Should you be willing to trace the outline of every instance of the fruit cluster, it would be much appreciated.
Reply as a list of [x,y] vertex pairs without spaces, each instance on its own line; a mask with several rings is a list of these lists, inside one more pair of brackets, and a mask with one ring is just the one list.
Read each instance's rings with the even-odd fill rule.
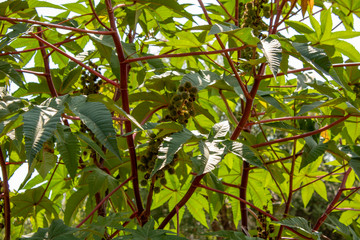
[[196,97],[198,90],[197,88],[192,86],[193,85],[189,82],[185,82],[184,85],[180,85],[178,89],[178,91],[172,98],[169,106],[168,107],[169,113],[170,114],[165,117],[165,121],[166,120],[176,121],[182,124],[184,124],[188,123],[188,119],[192,116],[195,116],[195,110],[193,104],[193,103],[196,99]]
[[[269,224],[269,226],[266,219],[266,216],[260,212],[258,214],[258,218],[260,225],[261,226],[257,227],[258,234],[253,237],[259,237],[259,238],[272,240],[275,238],[268,236],[273,233],[274,233],[275,229],[275,227],[273,224]],[[269,213],[271,212],[267,210],[267,206],[264,206],[264,211],[265,209],[267,213]]]
[[[84,70],[83,70],[81,74],[81,83],[83,87],[80,91],[82,94],[86,95],[98,93],[102,84],[102,80],[98,78],[95,74],[88,72],[90,71]],[[95,71],[100,73],[101,68],[100,68],[95,64],[91,62],[89,62],[89,66],[95,70]]]
[[[265,39],[266,35],[260,32],[267,30],[268,26],[263,20],[263,17],[268,18],[270,17],[270,8],[267,4],[268,0],[254,0],[247,3],[239,3],[239,16],[242,16],[239,20],[241,28],[247,27],[252,28],[255,36],[258,36]],[[240,51],[240,57],[247,60],[259,58],[259,54],[256,52],[256,48],[249,47]],[[243,62],[238,66],[245,72],[250,72],[252,69],[252,65],[247,62]]]
[[254,0],[245,4],[243,3],[239,3],[239,16],[242,16],[239,20],[241,24],[240,25],[242,28],[247,27],[254,29],[254,35],[259,36],[261,32],[267,29],[267,24],[263,21],[262,17],[269,18],[270,18],[270,8],[267,4],[268,0]]
[[[149,144],[145,155],[140,158],[140,162],[141,162],[138,166],[139,171],[144,172],[144,178],[140,183],[140,185],[144,187],[147,186],[148,181],[155,165],[156,159],[157,159],[158,151],[160,145],[164,138],[160,138],[156,139],[156,134],[152,133],[150,136],[151,140],[150,139]],[[168,165],[167,165],[162,169],[158,171],[155,175],[155,180],[160,179],[160,184],[164,186],[167,182],[165,178],[165,171],[167,170],[169,174],[174,174],[176,169],[172,168],[175,166],[177,160],[177,156],[175,153],[174,160]],[[154,192],[157,193],[160,191],[160,187],[156,186],[154,189]]]

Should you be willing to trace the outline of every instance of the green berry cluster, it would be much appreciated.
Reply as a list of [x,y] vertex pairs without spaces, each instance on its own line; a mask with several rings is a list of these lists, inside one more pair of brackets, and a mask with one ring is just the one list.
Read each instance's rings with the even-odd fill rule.
[[198,89],[195,87],[189,82],[185,82],[185,84],[178,87],[178,92],[172,97],[169,107],[168,105],[169,115],[165,116],[165,120],[169,120],[176,121],[182,124],[184,124],[188,123],[188,119],[193,116],[195,116],[195,110],[193,104],[193,103],[196,99]]
[[[267,218],[265,215],[260,212],[258,214],[258,218],[261,226],[257,227],[258,234],[253,237],[260,237],[258,238],[273,240],[274,238],[270,236],[275,231],[275,227],[273,224],[269,224],[269,226],[266,219]],[[265,209],[267,213],[269,213],[271,212],[267,210],[267,206],[264,206],[264,211]]]
[[260,36],[261,31],[263,31],[267,29],[267,24],[263,21],[262,17],[269,18],[270,18],[270,8],[267,4],[269,0],[254,0],[245,4],[243,3],[239,3],[239,16],[242,16],[239,20],[241,24],[240,25],[242,28],[247,27],[253,28],[254,29],[254,33],[256,36]]
[[[155,162],[157,158],[159,147],[164,138],[160,138],[156,139],[156,134],[152,133],[150,136],[151,140],[150,139],[149,144],[145,155],[140,158],[140,162],[141,162],[138,166],[139,171],[144,172],[144,179],[141,180],[140,185],[144,187],[146,187],[150,178],[151,173],[155,165]],[[172,168],[175,166],[177,160],[177,156],[175,153],[174,159],[170,164],[165,166],[164,168],[158,171],[155,175],[156,180],[160,178],[160,184],[164,186],[167,182],[165,178],[165,171],[167,170],[169,174],[174,174],[176,169]],[[153,192],[157,193],[161,189],[159,187],[155,187]],[[157,192],[157,188],[159,188],[158,190]]]
[[[100,79],[95,75],[86,70],[83,70],[81,74],[81,83],[83,87],[80,92],[85,95],[94,94],[99,92],[101,84],[102,84],[102,80]],[[89,62],[89,66],[95,70],[95,71],[100,73],[101,68],[100,68],[95,64],[91,62]]]

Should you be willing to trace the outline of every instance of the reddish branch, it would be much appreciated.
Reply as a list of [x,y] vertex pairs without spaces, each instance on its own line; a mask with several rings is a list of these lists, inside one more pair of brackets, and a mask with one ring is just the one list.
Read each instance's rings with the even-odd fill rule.
[[60,162],[58,162],[52,174],[51,175],[50,179],[48,181],[47,185],[42,194],[39,200],[34,204],[35,206],[39,205],[45,195],[45,194],[47,191],[51,182],[56,171],[58,167]]
[[[49,46],[43,46],[41,47],[33,48],[29,49],[21,50],[23,51],[18,51],[6,52],[0,53],[0,56],[15,54],[19,54],[23,53],[30,52],[42,49],[43,48],[49,48]],[[65,43],[74,41],[75,40],[79,39],[85,36],[80,36],[75,38],[69,39],[67,39],[63,41],[56,43],[55,43],[52,45],[59,46]],[[23,69],[22,71],[24,71]]]
[[[228,52],[225,52],[224,54],[239,84],[246,98],[246,99],[250,99],[251,97],[238,72]],[[199,3],[202,9],[206,19],[209,25],[212,25],[212,22],[202,1],[203,0],[198,0]],[[218,34],[215,34],[215,36],[218,42],[222,49],[226,49],[225,46],[222,41]]]
[[101,74],[85,64],[63,51],[52,44],[48,42],[36,35],[32,33],[30,33],[32,36],[41,42],[42,42],[53,49],[61,54],[66,57],[73,61],[87,70],[98,77],[111,84],[117,87],[119,87],[119,84],[107,78]]
[[[313,68],[311,67],[307,67],[305,68],[297,69],[288,71],[287,74],[286,74],[282,72],[277,74],[277,76],[281,76],[293,73],[303,72],[304,71],[313,70]],[[360,66],[360,63],[342,63],[340,64],[334,64],[331,66],[336,67],[345,67]],[[264,79],[271,78],[274,76],[271,74],[267,75],[259,76],[258,75],[259,79]]]
[[132,176],[131,176],[122,183],[117,187],[111,191],[108,195],[103,198],[91,212],[88,216],[83,219],[76,227],[77,228],[81,227],[100,207],[116,192],[127,183],[131,180],[132,180]]
[[341,118],[345,116],[337,115],[320,115],[318,116],[300,116],[286,117],[270,119],[262,120],[255,122],[250,122],[245,125],[248,126],[253,126],[251,125],[266,123],[280,121],[284,121],[300,119],[305,119],[322,118]]
[[[252,208],[253,208],[264,215],[268,217],[274,221],[279,221],[277,218],[263,210],[257,207],[251,203],[241,198],[226,192],[209,187],[201,184],[200,184],[196,186],[198,187],[205,188],[205,189],[216,192],[221,194],[226,195],[233,198],[238,200],[243,203],[250,206]],[[285,226],[288,230],[305,239],[311,240],[312,238],[306,236],[296,231],[290,227]]]
[[352,116],[351,115],[347,115],[336,121],[322,128],[306,133],[294,136],[293,137],[283,138],[271,141],[253,145],[252,147],[255,148],[272,145],[278,143],[284,142],[297,139],[303,138],[317,134],[318,134],[344,121],[348,118]]
[[10,209],[10,205],[9,188],[7,172],[5,159],[3,155],[3,153],[1,147],[0,148],[0,164],[2,172],[3,179],[2,186],[3,191],[4,207],[4,217],[5,233],[4,240],[10,240],[11,238],[11,224],[10,219],[11,221]]
[[112,33],[111,31],[99,31],[80,29],[76,28],[57,24],[46,23],[38,21],[32,20],[15,18],[11,18],[0,16],[0,20],[2,20],[10,22],[22,22],[44,26],[52,28],[63,29],[78,32],[90,34],[109,35],[113,34]]
[[[54,85],[52,78],[50,69],[49,56],[47,56],[46,50],[45,48],[41,48],[40,51],[43,59],[45,71],[45,76],[47,83],[49,89],[52,97],[58,97],[58,94]],[[41,31],[41,27],[39,27],[37,28],[40,33],[38,33],[39,38],[43,38],[43,34]],[[39,42],[39,46],[42,47],[44,46],[44,43],[40,41]]]
[[167,54],[157,55],[147,56],[135,58],[127,59],[122,62],[124,63],[128,63],[140,61],[143,61],[151,59],[170,58],[183,57],[190,56],[205,55],[209,55],[222,53],[235,51],[243,49],[249,46],[242,46],[240,47],[230,48],[218,50],[211,51],[195,52],[184,53],[172,54]]
[[201,179],[206,175],[204,174],[200,175],[198,175],[193,181],[190,187],[184,196],[175,206],[172,210],[166,217],[159,226],[158,228],[161,229],[163,229],[167,224],[174,216],[177,213],[178,209],[181,209],[191,197],[197,188],[200,184]]
[[345,187],[347,179],[352,169],[353,168],[349,168],[345,173],[338,191],[331,203],[330,203],[325,211],[322,215],[317,221],[313,229],[313,231],[318,231],[320,227],[326,219],[328,216],[333,210],[335,205],[339,200]]
[[[124,63],[125,57],[124,51],[122,46],[120,37],[118,33],[116,23],[116,19],[114,15],[114,10],[112,6],[111,0],[107,0],[105,1],[107,8],[110,23],[111,33],[115,46],[115,48],[120,65],[120,73],[121,77],[120,82],[120,90],[122,102],[122,107],[125,112],[129,114],[130,112],[128,92],[128,84],[127,86],[129,65]],[[142,200],[140,194],[139,182],[138,180],[137,161],[135,148],[133,136],[131,135],[126,136],[131,162],[131,170],[133,187],[136,204],[138,212],[142,214],[143,210]],[[127,121],[125,123],[125,129],[127,133],[131,132],[132,130],[131,122]],[[116,102],[118,96],[118,91],[117,89],[114,97]]]
[[94,16],[99,23],[108,30],[111,31],[111,29],[104,24],[100,19],[95,10],[92,0],[89,0],[89,4],[93,13]]

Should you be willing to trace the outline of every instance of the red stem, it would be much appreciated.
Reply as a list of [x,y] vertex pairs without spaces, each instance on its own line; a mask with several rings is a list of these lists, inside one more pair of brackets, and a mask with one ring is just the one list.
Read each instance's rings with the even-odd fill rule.
[[247,126],[251,126],[257,124],[272,122],[279,121],[283,121],[299,119],[304,119],[321,118],[341,118],[345,116],[337,115],[321,115],[319,116],[300,116],[286,117],[270,119],[262,120],[255,122],[250,122],[245,125]]
[[[237,80],[246,98],[246,99],[250,99],[251,97],[238,72],[228,52],[224,52],[226,58]],[[202,1],[203,0],[198,0],[199,3],[202,9],[206,19],[209,25],[212,25],[212,22]],[[225,46],[222,41],[218,34],[215,34],[215,36],[218,42],[222,49],[226,49]]]
[[343,191],[342,189],[345,187],[347,179],[352,169],[353,168],[349,168],[345,173],[341,184],[337,193],[332,201],[328,206],[324,213],[322,215],[317,221],[313,229],[313,231],[318,231],[320,227],[334,208],[333,208],[336,203],[338,202],[341,196]]
[[92,0],[90,0],[88,1],[91,9],[93,13],[93,14],[99,23],[108,30],[111,31],[111,29],[102,22],[96,12],[93,4]]
[[[120,88],[122,103],[122,107],[125,112],[129,114],[130,112],[128,92],[128,84],[127,86],[129,65],[124,63],[125,57],[120,37],[118,33],[116,23],[116,19],[114,15],[114,10],[112,6],[111,0],[105,0],[109,17],[110,25],[112,31],[112,35],[120,64],[120,73],[121,77],[120,84]],[[138,212],[142,214],[143,210],[142,200],[140,194],[139,182],[138,180],[137,161],[135,147],[133,137],[131,134],[126,137],[131,161],[131,169],[134,194]],[[125,123],[125,129],[127,133],[132,131],[131,122],[127,121]],[[118,94],[115,94],[115,101],[117,100]]]
[[99,31],[80,29],[72,27],[65,26],[57,24],[46,23],[39,21],[24,19],[15,18],[11,18],[0,16],[0,20],[2,20],[10,22],[22,22],[39,25],[48,27],[62,29],[78,32],[85,33],[90,34],[88,33],[103,35],[111,35],[112,33],[113,32],[107,31]]
[[[336,67],[347,67],[356,66],[360,66],[360,63],[343,63],[339,64],[334,64],[331,66]],[[314,70],[313,69],[312,67],[307,67],[305,68],[297,69],[288,71],[287,74],[296,73],[310,70]],[[271,78],[274,76],[271,74],[267,75],[259,76],[257,77],[262,80],[263,79]],[[280,73],[278,73],[277,76],[282,76],[286,74],[282,72]]]
[[117,191],[122,187],[128,182],[131,180],[132,180],[132,176],[131,176],[122,183],[117,187],[111,191],[108,195],[103,198],[91,212],[88,216],[83,219],[76,227],[77,228],[81,227],[103,204]]
[[7,172],[6,168],[6,164],[1,147],[0,148],[0,164],[2,172],[3,180],[2,186],[4,190],[3,194],[4,204],[4,214],[3,219],[4,217],[5,233],[4,240],[10,240],[11,238],[11,224],[10,205],[9,188]]
[[[41,48],[40,51],[41,52],[44,64],[45,72],[46,75],[45,76],[47,83],[49,89],[52,97],[58,97],[58,94],[54,85],[51,74],[49,59],[49,56],[47,56],[46,50],[45,48]],[[43,38],[43,34],[41,31],[41,27],[37,27],[38,31],[40,31],[40,33],[38,33],[39,38]],[[39,46],[42,47],[44,46],[44,43],[40,41],[39,42]]]
[[41,42],[42,42],[50,47],[64,56],[70,59],[90,72],[100,78],[113,85],[117,87],[119,87],[119,84],[109,79],[102,75],[101,74],[85,64],[63,51],[52,44],[48,42],[43,39],[32,33],[30,33],[32,36]]
[[157,55],[147,56],[135,58],[127,59],[122,62],[124,63],[128,63],[140,61],[143,61],[151,59],[169,58],[180,57],[190,56],[203,55],[209,55],[222,53],[240,50],[245,48],[249,46],[242,46],[240,47],[230,48],[218,50],[211,51],[195,52],[184,53],[172,54],[167,54]]
[[47,191],[49,186],[56,171],[59,165],[59,162],[58,162],[49,180],[48,181],[47,185],[42,194],[39,200],[34,204],[35,206],[39,204],[45,195],[46,191]]
[[[241,198],[226,192],[209,187],[201,184],[200,184],[196,186],[198,187],[205,188],[205,189],[216,192],[221,194],[226,195],[235,199],[236,199],[245,204],[248,205],[264,215],[268,217],[274,221],[279,221],[277,218],[263,210],[257,207],[251,203]],[[305,236],[300,233],[289,227],[285,226],[288,230],[305,239],[311,240],[313,238],[307,237]]]
[[302,134],[291,137],[278,139],[276,140],[271,141],[253,145],[252,147],[255,148],[272,145],[272,144],[284,142],[297,139],[303,138],[317,134],[322,132],[344,121],[348,118],[352,116],[351,115],[347,115],[336,121],[324,127],[317,130]]
[[177,209],[181,209],[191,197],[199,185],[199,184],[201,180],[205,175],[206,174],[201,174],[203,175],[198,175],[193,181],[190,187],[184,196],[175,206],[172,210],[166,217],[159,226],[158,228],[161,229],[163,229],[176,213],[179,210]]

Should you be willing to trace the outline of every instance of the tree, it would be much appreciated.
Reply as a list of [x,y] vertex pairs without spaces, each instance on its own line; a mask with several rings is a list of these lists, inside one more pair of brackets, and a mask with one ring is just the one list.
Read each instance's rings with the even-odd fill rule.
[[[360,237],[359,219],[360,131],[359,125],[360,53],[347,40],[360,36],[354,29],[354,20],[360,16],[360,2],[355,0],[312,1],[308,0],[218,0],[216,5],[197,0],[202,14],[191,14],[185,10],[188,5],[172,0],[101,1],[97,5],[91,0],[59,5],[37,0],[8,0],[0,4],[1,41],[0,46],[1,107],[0,113],[2,188],[3,238],[39,239],[191,239],[188,229],[198,225],[201,233],[195,233],[197,239],[280,239],[284,237],[300,239],[328,239],[339,233],[345,240]],[[16,177],[15,170],[24,164],[29,164],[28,174],[18,191],[10,191],[8,181]],[[36,10],[41,7],[64,10],[55,17],[40,16]],[[317,209],[310,217],[301,211],[309,205]],[[338,18],[341,22],[335,26],[332,20]],[[297,33],[291,35],[285,32],[290,29]],[[295,59],[302,63],[293,65]]]

